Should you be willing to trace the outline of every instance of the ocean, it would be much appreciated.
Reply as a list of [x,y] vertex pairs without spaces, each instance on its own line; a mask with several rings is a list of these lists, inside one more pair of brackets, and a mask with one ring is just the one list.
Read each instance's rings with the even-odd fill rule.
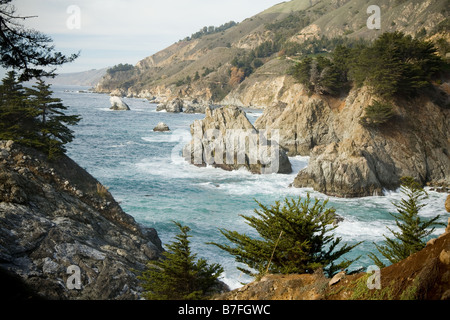
[[[366,255],[371,252],[377,253],[374,243],[383,242],[383,235],[392,237],[387,227],[396,230],[395,221],[388,212],[395,212],[394,203],[403,197],[399,190],[385,192],[385,196],[376,196],[346,199],[326,196],[309,188],[294,188],[290,187],[298,171],[308,165],[308,157],[299,156],[290,158],[294,170],[292,174],[253,175],[244,169],[230,172],[211,167],[199,168],[188,163],[181,157],[181,149],[190,139],[190,126],[194,120],[204,118],[204,114],[174,114],[156,111],[156,106],[143,99],[124,98],[131,111],[110,111],[109,95],[88,92],[89,87],[53,86],[54,96],[62,99],[64,104],[69,107],[68,113],[81,115],[82,119],[78,125],[73,127],[75,138],[67,147],[69,156],[107,187],[125,211],[141,224],[156,229],[164,246],[172,241],[178,230],[172,221],[177,221],[191,228],[191,248],[198,258],[205,258],[210,263],[218,263],[223,266],[224,272],[221,279],[233,289],[253,280],[238,270],[234,257],[208,242],[226,243],[227,239],[218,230],[225,229],[256,236],[254,230],[247,225],[241,215],[252,215],[258,207],[256,201],[269,205],[287,198],[305,197],[309,193],[311,197],[329,201],[327,207],[334,207],[343,220],[334,231],[335,237],[342,237],[342,243],[354,244],[360,241],[365,241],[343,258],[351,259],[361,256],[349,269],[366,268],[374,263]],[[428,191],[429,197],[420,215],[426,218],[441,214],[440,222],[447,222],[448,216],[444,207],[446,194]],[[165,122],[172,132],[153,132],[153,128],[160,122]],[[253,122],[262,114],[262,110],[246,110],[248,119]],[[430,238],[443,233],[445,227],[438,227]]]

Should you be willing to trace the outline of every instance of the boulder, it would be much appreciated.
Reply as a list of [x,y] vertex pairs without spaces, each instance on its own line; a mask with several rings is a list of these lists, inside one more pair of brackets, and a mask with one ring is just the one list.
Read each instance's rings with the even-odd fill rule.
[[111,107],[110,109],[112,110],[123,111],[130,110],[129,106],[119,97],[117,96],[112,96],[110,99]]
[[165,123],[161,122],[159,122],[155,128],[154,127],[153,131],[160,132],[165,132],[170,131],[170,129]]
[[183,100],[179,99],[181,98],[177,98],[173,100],[166,103],[159,104],[157,107],[156,111],[160,112],[165,110],[166,112],[173,113],[178,113],[183,112],[183,104],[184,106]]
[[447,212],[450,212],[450,195],[448,195],[445,203],[445,207]]
[[195,165],[200,166],[210,165],[221,168],[225,170],[236,170],[244,167],[253,173],[291,173],[292,170],[290,162],[284,150],[280,148],[276,140],[264,135],[264,132],[256,130],[247,118],[245,112],[237,107],[222,107],[212,110],[207,106],[204,120],[196,120],[191,126],[191,133],[193,138],[189,144],[184,147],[183,154],[186,160]]

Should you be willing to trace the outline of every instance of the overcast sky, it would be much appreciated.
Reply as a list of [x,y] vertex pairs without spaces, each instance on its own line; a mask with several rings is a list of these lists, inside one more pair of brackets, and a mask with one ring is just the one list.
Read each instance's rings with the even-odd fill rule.
[[58,69],[57,73],[76,72],[112,66],[119,63],[128,63],[135,64],[140,60],[163,49],[177,41],[199,30],[204,26],[217,26],[232,20],[239,22],[281,2],[281,0],[166,0],[160,1],[150,0],[12,0],[18,14],[38,16],[23,22],[27,26],[42,32],[51,37],[57,50],[67,54],[75,53],[81,50],[81,56],[74,62]]

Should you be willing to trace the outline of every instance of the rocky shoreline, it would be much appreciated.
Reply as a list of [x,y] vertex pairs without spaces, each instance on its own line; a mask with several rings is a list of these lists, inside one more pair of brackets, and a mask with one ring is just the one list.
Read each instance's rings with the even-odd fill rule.
[[[156,230],[142,227],[129,215],[124,212],[105,187],[68,157],[64,155],[54,161],[49,161],[45,155],[33,149],[24,147],[10,141],[0,141],[0,269],[4,272],[18,276],[29,289],[38,296],[47,299],[119,300],[140,299],[141,289],[135,274],[143,270],[147,262],[159,257],[163,249]],[[78,275],[79,287],[73,287],[73,280]]]

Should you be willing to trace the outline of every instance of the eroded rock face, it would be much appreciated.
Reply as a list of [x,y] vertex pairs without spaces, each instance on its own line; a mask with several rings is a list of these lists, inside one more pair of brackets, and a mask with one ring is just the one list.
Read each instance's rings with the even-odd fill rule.
[[450,125],[449,120],[450,110],[441,107],[426,98],[418,98],[406,101],[398,101],[394,106],[396,117],[389,123],[377,128],[367,128],[358,123],[365,107],[377,100],[366,88],[352,90],[347,97],[340,99],[316,96],[309,97],[303,96],[289,103],[278,103],[268,108],[255,124],[258,129],[264,128],[268,130],[276,129],[280,130],[280,144],[289,151],[289,155],[310,155],[309,166],[300,172],[293,183],[294,187],[311,187],[326,194],[343,197],[357,197],[383,193],[383,189],[396,189],[402,176],[410,176],[423,183],[436,184],[442,186],[450,186]]
[[191,126],[191,133],[193,138],[189,144],[183,149],[183,155],[187,161],[199,166],[211,165],[227,170],[234,170],[244,167],[254,173],[292,173],[291,165],[287,156],[274,139],[270,139],[261,132],[257,131],[246,117],[245,112],[236,107],[222,107],[214,110],[206,108],[205,119],[195,121]]
[[[148,260],[157,259],[162,251],[161,242],[155,230],[138,225],[133,218],[124,212],[106,189],[84,170],[66,156],[62,156],[54,162],[49,162],[43,154],[35,150],[19,146],[11,142],[0,143],[0,243],[0,267],[20,276],[32,290],[49,299],[139,299],[141,290],[134,270],[143,271]],[[73,275],[69,267],[79,267],[81,289],[71,289],[68,283],[69,277]]]
[[157,107],[156,111],[160,112],[165,110],[167,112],[174,113],[178,113],[183,112],[183,109],[184,105],[183,100],[177,98],[173,100],[166,103],[161,104]]

